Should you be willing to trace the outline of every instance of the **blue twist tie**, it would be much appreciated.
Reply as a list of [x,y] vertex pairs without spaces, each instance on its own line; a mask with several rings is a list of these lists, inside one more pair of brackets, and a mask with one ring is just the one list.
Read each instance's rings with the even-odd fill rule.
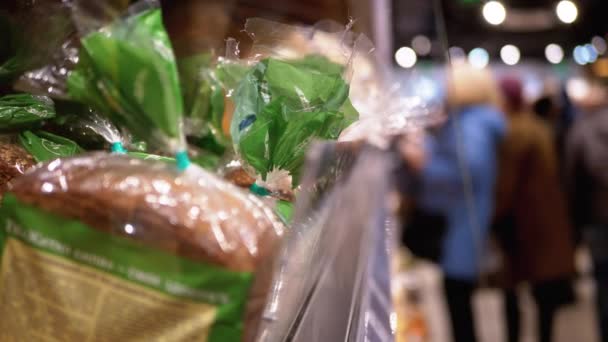
[[250,192],[260,196],[266,196],[270,195],[270,191],[267,189],[258,185],[258,184],[255,183],[250,186]]
[[177,164],[177,167],[180,172],[186,170],[189,166],[191,164],[187,151],[178,151],[175,156]]
[[121,142],[113,142],[111,145],[111,152],[113,153],[122,154],[126,154],[127,152],[125,148],[123,146]]

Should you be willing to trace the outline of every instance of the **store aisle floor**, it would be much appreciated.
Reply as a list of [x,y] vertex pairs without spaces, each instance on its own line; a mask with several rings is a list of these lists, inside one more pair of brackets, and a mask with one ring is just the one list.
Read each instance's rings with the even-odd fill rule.
[[[576,283],[577,299],[576,304],[566,307],[558,314],[556,328],[556,342],[597,342],[596,320],[594,314],[593,303],[594,285],[590,278],[584,278]],[[423,309],[427,318],[431,335],[431,342],[451,342],[448,318],[446,314],[443,295],[441,289],[441,274],[436,266],[424,263],[417,266],[415,271],[419,276],[421,284]],[[502,300],[499,292],[495,290],[480,290],[476,296],[475,303],[479,342],[505,342],[503,337],[504,323],[502,312]],[[522,289],[523,296],[521,306],[523,310],[522,335],[521,342],[535,342],[535,332],[534,305],[527,293],[526,289]]]

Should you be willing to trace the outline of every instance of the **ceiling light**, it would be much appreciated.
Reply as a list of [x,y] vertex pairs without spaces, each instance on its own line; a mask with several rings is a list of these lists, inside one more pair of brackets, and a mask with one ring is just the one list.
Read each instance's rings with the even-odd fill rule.
[[556,7],[556,13],[559,19],[563,22],[569,24],[575,22],[578,16],[578,9],[576,5],[572,1],[568,0],[561,0]]
[[573,57],[576,63],[580,65],[584,65],[588,63],[587,58],[588,58],[587,54],[586,49],[581,46],[576,46],[573,52]]
[[466,58],[466,56],[465,52],[461,47],[455,46],[454,47],[450,47],[448,51],[451,62],[454,63],[464,62]]
[[591,42],[594,47],[598,53],[598,54],[603,55],[607,50],[607,44],[605,39],[599,36],[596,36],[592,38]]
[[506,9],[503,4],[498,1],[488,1],[483,7],[482,12],[483,16],[487,22],[493,25],[499,25],[505,21],[506,15]]
[[489,56],[488,51],[482,48],[476,48],[472,50],[471,50],[468,55],[468,60],[470,64],[474,67],[479,69],[483,69],[485,67],[489,64]]
[[557,44],[550,44],[546,46],[545,51],[545,55],[548,61],[553,64],[557,64],[561,63],[564,57],[564,52],[561,46]]
[[502,49],[501,47],[500,54],[501,58],[505,64],[510,65],[516,65],[519,61],[521,56],[520,51],[516,46],[512,45],[505,45]]
[[568,80],[566,84],[566,90],[571,98],[579,101],[584,99],[590,94],[591,88],[586,80],[582,78],[573,78]]
[[396,51],[395,55],[395,59],[398,65],[404,68],[410,68],[414,66],[415,65],[417,61],[417,57],[415,52],[412,48],[408,47],[402,47]]
[[594,63],[596,60],[597,62],[598,54],[598,53],[594,46],[591,44],[587,44],[582,47],[585,49],[585,54],[587,62],[588,63]]
[[414,37],[412,41],[412,46],[415,51],[418,55],[424,56],[427,55],[431,52],[432,44],[430,40],[426,36],[422,35],[417,35],[419,36]]

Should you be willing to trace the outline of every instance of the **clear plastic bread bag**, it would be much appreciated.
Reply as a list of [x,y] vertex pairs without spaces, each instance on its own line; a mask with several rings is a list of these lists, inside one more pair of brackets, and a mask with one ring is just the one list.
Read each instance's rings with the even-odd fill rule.
[[[76,25],[73,20],[72,11],[77,7],[74,2],[60,2],[52,0],[31,1],[11,0],[1,6],[1,17],[9,14],[10,30],[5,32],[12,35],[14,55],[11,59],[18,62],[6,64],[14,66],[10,70],[4,69],[0,74],[6,71],[7,81],[15,82],[11,85],[16,91],[25,92],[5,96],[2,100],[2,117],[12,116],[12,126],[19,122],[21,127],[12,127],[10,131],[18,135],[17,142],[38,162],[79,153],[84,151],[78,144],[83,141],[85,147],[95,149],[103,148],[106,143],[110,145],[120,142],[120,136],[114,127],[107,125],[108,120],[96,115],[88,107],[68,102],[70,98],[67,92],[67,78],[78,62],[80,43]],[[126,8],[124,0],[111,0],[104,7]],[[37,110],[36,101],[43,103],[53,110]],[[10,97],[13,102],[9,107],[6,103]],[[6,121],[0,125],[5,132]],[[19,115],[19,113],[29,113],[29,115]],[[52,111],[52,115],[43,115]]]
[[85,151],[75,142],[63,136],[48,132],[45,128],[46,123],[56,118],[56,105],[50,97],[20,93],[0,96],[0,155],[0,194],[4,192],[10,180],[22,174],[36,163],[62,157],[71,156]]
[[272,258],[285,229],[283,223],[257,197],[190,163],[187,155],[182,124],[183,113],[175,60],[161,20],[160,10],[147,2],[130,9],[128,15],[104,25],[80,25],[95,28],[83,35],[80,62],[68,77],[69,93],[82,95],[76,98],[123,124],[134,134],[176,156],[176,162],[144,160],[123,154],[98,152],[47,162],[13,181],[0,209],[0,244],[2,252],[0,310],[5,318],[0,324],[0,340],[36,340],[39,335],[66,341],[103,340],[237,341],[250,339],[255,335],[272,277]]
[[196,147],[207,153],[217,156],[218,161],[225,153],[229,153],[231,145],[228,134],[223,122],[225,103],[225,91],[223,74],[220,70],[226,59],[223,54],[226,36],[230,28],[230,22],[231,2],[209,1],[192,1],[190,2],[170,4],[166,6],[169,10],[164,19],[174,44],[184,102],[186,135],[191,146]]
[[[47,0],[36,1],[16,0],[7,0],[0,4],[0,66],[0,132],[3,136],[0,142],[0,192],[4,192],[8,181],[21,174],[34,165],[38,158],[23,141],[23,134],[38,135],[31,131],[37,131],[45,121],[55,117],[54,102],[48,97],[15,92],[13,85],[22,73],[45,65],[50,57],[73,32],[73,27],[70,20],[68,6],[62,2]],[[52,137],[46,140],[54,143],[56,139]]]
[[[374,53],[366,55],[360,55],[357,61],[357,74],[361,76],[353,82],[353,90],[350,95],[354,105],[360,113],[359,119],[343,131],[338,140],[342,142],[365,141],[383,149],[388,149],[395,138],[402,136],[409,136],[416,140],[423,133],[424,129],[445,119],[445,111],[442,94],[437,84],[426,76],[416,73],[408,77],[396,76],[386,71],[386,67],[376,64]],[[376,75],[370,78],[366,75]]]
[[247,20],[245,30],[254,41],[249,53],[250,69],[231,95],[231,101],[235,107],[232,113],[230,133],[235,150],[247,172],[257,179],[257,184],[271,191],[288,190],[298,185],[305,153],[313,139],[335,140],[345,128],[359,117],[349,99],[349,83],[352,72],[352,58],[358,51],[359,36],[349,31],[349,27],[336,30],[336,26],[325,25],[329,30],[323,30],[323,25],[309,27],[286,25],[263,19],[255,18]]
[[54,104],[51,99],[45,96],[36,96],[28,94],[11,94],[0,97],[0,154],[0,195],[4,192],[9,181],[22,174],[36,163],[44,160],[48,156],[68,156],[80,152],[76,144],[65,138],[44,132],[39,130],[45,121],[55,118],[56,113]]

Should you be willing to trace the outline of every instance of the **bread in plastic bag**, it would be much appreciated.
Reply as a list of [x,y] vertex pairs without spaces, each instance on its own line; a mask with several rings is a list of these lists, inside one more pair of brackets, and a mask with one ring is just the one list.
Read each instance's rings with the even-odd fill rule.
[[[245,30],[254,40],[251,52],[253,65],[233,93],[231,99],[234,104],[234,111],[232,115],[231,134],[236,152],[242,158],[244,166],[249,168],[250,172],[260,175],[261,181],[266,181],[269,174],[283,172],[292,178],[294,188],[298,183],[305,152],[313,139],[336,140],[343,129],[356,120],[358,116],[349,99],[350,63],[354,49],[342,49],[343,38],[347,36],[344,32],[324,32],[315,27],[292,26],[256,18],[247,20]],[[337,51],[323,51],[318,44],[318,36],[333,38],[339,43]]]
[[[84,151],[76,143],[68,139],[54,134],[39,130],[47,120],[53,120],[56,116],[56,110],[54,102],[48,96],[40,96],[22,93],[7,95],[0,97],[0,131],[6,133],[18,136],[18,140],[14,139],[4,147],[6,151],[10,150],[14,153],[19,153],[23,149],[16,149],[10,146],[18,143],[25,149],[24,154],[31,154],[32,158],[39,162],[63,156],[70,156]],[[3,162],[13,163],[8,160]]]
[[162,16],[159,8],[145,6],[148,2],[143,2],[130,9],[136,13],[130,16],[113,22],[100,29],[86,33],[81,40],[82,45],[79,62],[75,70],[70,73],[67,82],[69,96],[92,107],[110,118],[114,122],[127,128],[137,139],[146,140],[153,148],[163,148],[172,153],[187,150],[182,120],[183,112],[183,104],[176,63],[168,36],[162,24]]
[[0,196],[6,189],[7,183],[12,179],[22,174],[36,163],[35,159],[24,147],[20,142],[17,135],[21,129],[31,128],[40,126],[45,119],[49,119],[55,117],[55,111],[53,103],[48,97],[42,96],[33,96],[29,94],[13,94],[0,97],[0,131],[7,134],[0,138]]
[[14,178],[20,176],[37,163],[61,157],[66,157],[76,155],[85,151],[74,142],[66,138],[41,130],[25,130],[20,132],[15,132],[0,138],[0,198],[7,189],[8,182]]
[[[48,234],[71,252],[59,253],[63,261],[69,264],[76,261],[86,269],[100,271],[99,277],[120,283],[126,280],[131,283],[122,285],[151,287],[157,295],[169,296],[166,302],[184,306],[172,320],[174,325],[163,323],[166,312],[143,308],[124,319],[133,325],[120,324],[121,329],[109,329],[110,317],[97,316],[95,320],[100,328],[87,331],[96,339],[126,340],[145,336],[147,340],[166,338],[175,341],[207,338],[211,341],[237,341],[242,338],[244,325],[246,334],[253,334],[265,302],[272,271],[272,257],[285,228],[280,220],[256,197],[194,166],[179,174],[171,164],[136,159],[123,155],[96,153],[72,158],[57,159],[34,170],[14,181],[3,207],[5,245],[13,238],[28,247],[42,252],[46,248],[27,238],[33,234]],[[71,286],[75,294],[40,293],[51,297],[50,301],[66,310],[67,301],[88,289],[76,283]],[[206,321],[202,321],[188,311],[184,302],[216,306],[215,316],[204,310],[196,314],[208,314]],[[39,214],[50,222],[66,222],[62,225],[50,227],[51,231],[40,231],[29,216]],[[4,326],[0,336],[22,338],[29,335],[12,335],[24,326]],[[127,256],[118,253],[127,245],[142,253]],[[146,299],[147,290],[129,294],[134,301]],[[78,319],[72,318],[65,321],[67,331],[75,330]],[[159,261],[158,270],[145,260],[150,254]],[[159,321],[149,326],[137,325],[138,320],[149,321],[156,316]],[[90,256],[84,260],[73,253],[77,250]],[[60,281],[60,277],[41,281],[41,286],[52,286],[43,282]],[[44,304],[38,303],[22,312],[39,309]],[[125,302],[125,306],[133,310],[134,302]],[[61,337],[61,332],[53,331],[50,336]],[[185,328],[185,322],[191,322],[190,331]],[[43,326],[31,326],[34,333]],[[123,290],[108,286],[110,292]],[[30,235],[20,236],[21,231],[28,231]],[[6,297],[0,307],[8,306]],[[112,266],[99,260],[111,260]],[[128,269],[140,270],[130,275]],[[87,240],[94,236],[100,236],[95,241]],[[11,294],[24,296],[23,291]],[[73,305],[86,305],[79,301]],[[185,284],[188,279],[197,281]]]
[[25,171],[35,165],[35,160],[18,142],[14,141],[16,139],[8,139],[4,136],[0,141],[0,198],[6,190],[7,185],[10,180],[25,173]]

